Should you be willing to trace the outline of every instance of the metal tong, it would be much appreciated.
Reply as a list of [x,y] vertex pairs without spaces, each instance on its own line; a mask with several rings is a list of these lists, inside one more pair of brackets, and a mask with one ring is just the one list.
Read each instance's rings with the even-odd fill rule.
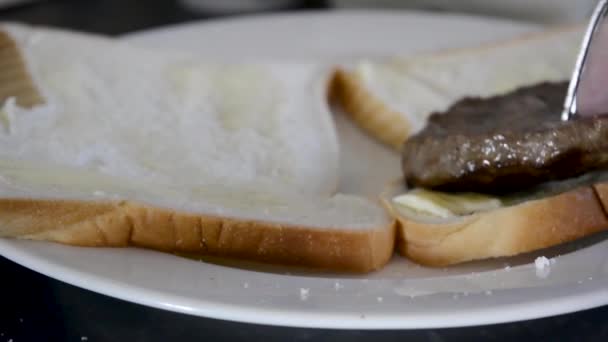
[[573,119],[577,114],[577,96],[579,85],[583,76],[590,48],[594,37],[608,12],[608,0],[600,0],[597,5],[592,15],[582,42],[582,45],[578,55],[567,93],[561,118],[562,121],[567,121]]

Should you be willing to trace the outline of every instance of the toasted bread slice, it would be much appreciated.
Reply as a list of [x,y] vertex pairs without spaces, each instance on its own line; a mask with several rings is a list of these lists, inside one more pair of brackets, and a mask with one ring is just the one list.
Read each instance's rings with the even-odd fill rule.
[[395,58],[388,62],[361,61],[352,67],[341,67],[335,73],[332,84],[333,96],[360,127],[373,137],[399,150],[406,138],[422,129],[430,113],[446,110],[450,105],[464,97],[484,97],[506,93],[519,87],[545,81],[562,81],[570,77],[583,33],[583,26],[570,26],[551,29],[473,48],[450,49]]

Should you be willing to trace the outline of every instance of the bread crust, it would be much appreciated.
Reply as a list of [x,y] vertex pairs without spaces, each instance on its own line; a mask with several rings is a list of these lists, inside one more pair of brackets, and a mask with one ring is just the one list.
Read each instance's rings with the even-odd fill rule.
[[9,34],[0,29],[0,106],[9,98],[14,97],[18,105],[25,108],[29,108],[44,103],[42,96],[34,84],[28,72],[22,55],[15,41],[11,38]]
[[130,201],[108,202],[93,202],[70,200],[0,199],[0,237],[15,237],[23,239],[48,241],[77,246],[102,247],[122,247],[133,246],[173,253],[186,253],[190,255],[208,255],[287,265],[299,266],[345,272],[368,272],[381,268],[392,256],[396,229],[393,222],[369,230],[325,229],[295,225],[201,215],[164,209]]
[[340,68],[336,69],[332,78],[330,96],[335,101],[343,108],[346,113],[356,124],[373,138],[380,140],[381,142],[399,150],[406,138],[410,135],[412,128],[410,123],[398,112],[392,110],[366,88],[365,84],[358,74]]
[[602,183],[598,183],[593,185],[593,189],[604,211],[608,218],[608,182],[604,182]]
[[[583,187],[560,194],[536,200],[532,200],[516,205],[457,218],[449,222],[431,223],[400,216],[388,202],[389,197],[385,198],[385,202],[398,220],[397,245],[400,253],[418,263],[436,267],[444,266],[476,260],[509,256],[542,249],[584,237],[608,229],[608,218],[592,187]],[[606,191],[608,200],[608,184],[601,184]]]

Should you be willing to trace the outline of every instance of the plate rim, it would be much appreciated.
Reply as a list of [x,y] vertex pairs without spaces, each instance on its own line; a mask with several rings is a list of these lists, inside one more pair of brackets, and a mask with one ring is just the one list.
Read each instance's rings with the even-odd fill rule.
[[[16,247],[8,245],[6,241],[0,240],[0,251],[13,250],[8,256],[1,254],[8,259],[34,271],[67,284],[132,303],[188,315],[236,322],[298,328],[315,328],[349,330],[404,330],[471,327],[522,321],[572,313],[594,308],[608,304],[608,287],[594,285],[596,289],[574,296],[563,296],[534,302],[532,307],[526,303],[520,303],[496,306],[478,310],[473,314],[463,315],[457,312],[435,316],[435,312],[422,315],[408,314],[383,316],[379,315],[369,316],[354,312],[347,314],[340,312],[318,314],[293,310],[264,310],[251,306],[246,307],[203,300],[196,300],[197,305],[187,305],[191,299],[120,282],[109,281],[95,274],[75,271],[66,266],[54,264],[46,260],[38,260]],[[543,313],[539,314],[536,307],[544,307]]]

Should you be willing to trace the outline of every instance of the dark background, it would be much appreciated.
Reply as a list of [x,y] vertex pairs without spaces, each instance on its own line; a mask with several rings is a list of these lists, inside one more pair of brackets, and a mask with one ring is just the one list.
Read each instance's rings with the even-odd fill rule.
[[[122,301],[71,286],[36,273],[0,257],[0,342],[43,341],[220,341],[244,340],[287,341],[393,341],[473,341],[478,340],[501,341],[526,340],[555,341],[608,341],[608,306],[572,314],[517,323],[465,328],[405,331],[346,331],[322,329],[297,329],[238,323],[195,317],[158,310]],[[217,20],[217,15],[190,12],[173,1],[119,0],[68,0],[62,1],[46,1],[0,10],[0,20],[20,21],[115,35],[142,29],[192,20]],[[321,0],[305,0],[287,10],[299,10],[325,8],[327,3]]]

